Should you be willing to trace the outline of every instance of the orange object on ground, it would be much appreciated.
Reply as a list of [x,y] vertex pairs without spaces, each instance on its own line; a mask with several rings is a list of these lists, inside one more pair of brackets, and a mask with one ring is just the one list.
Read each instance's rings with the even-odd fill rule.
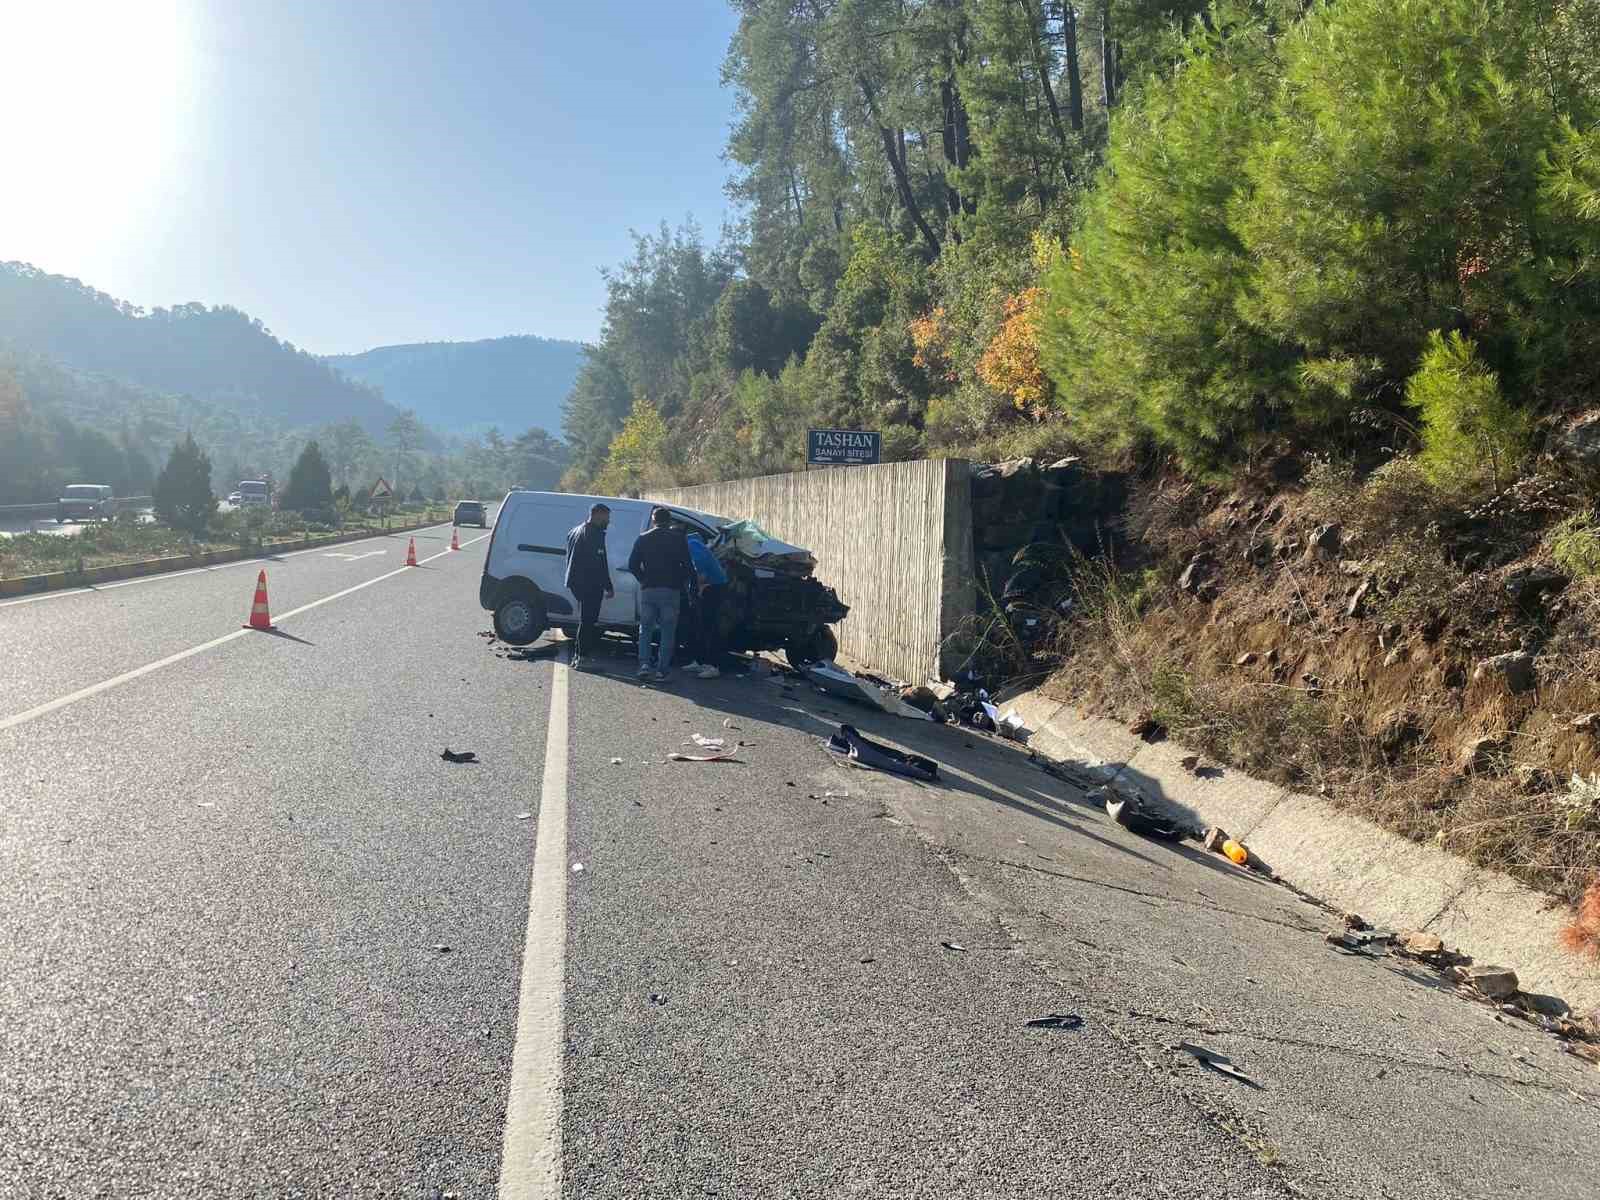
[[459,542],[458,531],[453,527],[452,536],[452,540],[449,549],[452,551],[459,551],[461,548]]
[[1248,861],[1249,856],[1246,848],[1236,841],[1229,839],[1223,843],[1222,849],[1224,854],[1237,865],[1244,866]]
[[265,569],[259,572],[249,620],[242,628],[270,631],[276,628],[270,621]]
[[415,542],[414,537],[409,539],[407,557],[404,565],[412,567],[418,566],[415,549]]

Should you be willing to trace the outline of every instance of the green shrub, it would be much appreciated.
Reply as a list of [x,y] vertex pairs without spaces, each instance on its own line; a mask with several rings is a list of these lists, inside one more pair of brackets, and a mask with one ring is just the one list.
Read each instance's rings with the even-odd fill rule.
[[1502,395],[1497,376],[1479,359],[1475,343],[1455,330],[1443,337],[1437,330],[1431,334],[1419,369],[1406,384],[1407,403],[1418,411],[1421,420],[1423,448],[1418,460],[1427,479],[1445,491],[1468,490],[1488,479],[1498,490],[1526,455],[1532,435],[1528,415],[1509,404]]
[[1573,577],[1579,579],[1600,576],[1600,525],[1591,514],[1578,514],[1563,521],[1550,532],[1550,543],[1552,556],[1559,567]]

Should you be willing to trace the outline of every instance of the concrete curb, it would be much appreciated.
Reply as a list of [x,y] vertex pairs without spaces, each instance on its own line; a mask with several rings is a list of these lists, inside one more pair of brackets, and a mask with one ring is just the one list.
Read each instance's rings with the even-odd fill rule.
[[57,572],[23,577],[0,578],[0,597],[20,596],[94,584],[259,558],[267,558],[278,553],[330,546],[430,528],[443,523],[437,520],[420,524],[399,526],[377,531],[368,530],[324,537],[305,538],[279,542],[256,549],[223,550],[172,556],[87,568],[82,571]]
[[1081,716],[1069,705],[1030,691],[1007,701],[1001,708],[1015,708],[1033,734],[1029,744],[1050,757],[1075,760],[1105,779],[1137,790],[1151,802],[1185,810],[1202,823],[1224,827],[1285,879],[1312,895],[1395,930],[1426,929],[1480,962],[1515,968],[1524,991],[1559,996],[1578,1011],[1600,1011],[1600,966],[1563,949],[1556,938],[1567,919],[1563,905],[1500,873],[1476,867],[1459,857],[1388,832],[1321,799],[1267,784],[1230,768],[1217,768],[1197,777],[1177,765],[1186,750],[1172,742],[1144,743],[1115,721]]

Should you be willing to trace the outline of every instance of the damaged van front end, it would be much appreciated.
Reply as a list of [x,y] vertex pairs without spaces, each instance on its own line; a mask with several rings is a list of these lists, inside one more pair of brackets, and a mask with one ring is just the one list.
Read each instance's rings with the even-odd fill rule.
[[832,659],[837,652],[837,639],[829,627],[844,619],[850,611],[834,590],[813,577],[816,559],[808,550],[781,542],[747,519],[722,526],[710,548],[727,571],[729,600],[724,608],[723,633],[729,649],[751,651],[782,649],[792,664]]

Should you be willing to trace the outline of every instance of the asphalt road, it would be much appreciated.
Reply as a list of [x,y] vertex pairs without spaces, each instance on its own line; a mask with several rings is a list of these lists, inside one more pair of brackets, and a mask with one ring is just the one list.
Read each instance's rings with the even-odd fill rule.
[[[807,689],[744,676],[641,689],[619,654],[613,676],[570,673],[559,640],[522,656],[491,645],[475,595],[485,536],[451,554],[448,526],[417,535],[421,568],[403,569],[404,536],[0,604],[0,991],[0,1197],[1064,1197],[1592,1197],[1600,1185],[1600,1077],[1544,1039],[1390,961],[1343,958],[1322,945],[1325,914],[1221,860],[1136,840],[1008,745],[849,709]],[[935,756],[945,767],[939,786],[843,770],[818,742],[840,719]],[[744,742],[737,763],[666,762],[694,733]],[[1170,1048],[1184,1039],[1234,1057],[1258,1087],[1203,1070]],[[279,635],[239,631],[263,564]],[[1077,1014],[1078,1028],[1028,1028],[1048,1013]],[[442,763],[444,746],[477,752],[477,764]]]

